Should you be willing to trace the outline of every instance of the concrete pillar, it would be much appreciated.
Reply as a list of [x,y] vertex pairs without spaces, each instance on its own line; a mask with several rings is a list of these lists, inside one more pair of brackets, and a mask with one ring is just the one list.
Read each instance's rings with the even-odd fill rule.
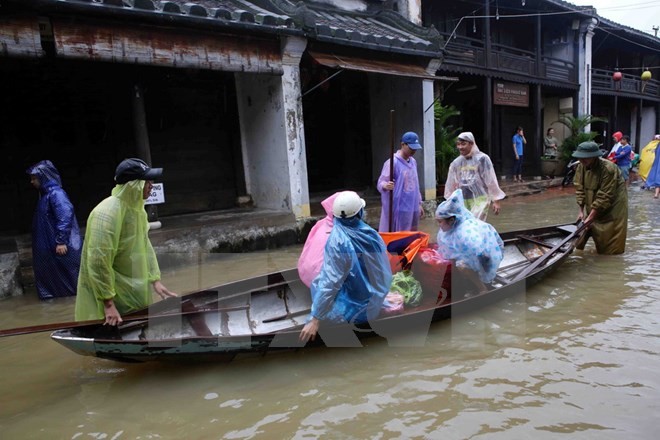
[[257,207],[291,211],[297,218],[310,216],[304,136],[299,70],[299,62],[307,41],[297,37],[287,37],[283,43],[283,76],[245,73],[236,73],[236,79],[243,162],[247,190]]
[[435,200],[437,196],[436,191],[436,163],[435,158],[436,148],[434,110],[434,80],[422,80],[422,90],[423,126],[423,131],[420,135],[423,144],[423,164],[422,169],[417,171],[420,175],[420,188],[424,200]]
[[287,37],[283,43],[283,56],[282,60],[284,73],[282,79],[284,113],[287,144],[287,157],[289,168],[289,180],[292,210],[297,218],[310,216],[309,196],[305,141],[300,73],[300,61],[308,40],[297,37]]
[[[598,22],[595,18],[590,18],[580,23],[580,29],[578,55],[578,79],[580,84],[580,88],[578,94],[578,116],[582,116],[591,114],[591,77],[592,55],[592,40],[594,33],[594,29]],[[590,130],[590,127],[586,127],[586,131]]]

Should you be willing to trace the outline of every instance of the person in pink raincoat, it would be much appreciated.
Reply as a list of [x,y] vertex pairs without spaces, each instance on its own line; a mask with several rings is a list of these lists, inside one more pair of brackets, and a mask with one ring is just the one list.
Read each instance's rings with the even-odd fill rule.
[[311,230],[306,240],[301,254],[299,258],[297,267],[300,278],[306,286],[310,287],[312,282],[320,272],[324,257],[324,249],[333,225],[333,212],[332,210],[334,201],[341,192],[337,192],[324,200],[321,203],[326,212],[326,217],[318,220]]
[[[418,229],[419,218],[423,215],[422,200],[417,169],[417,164],[413,156],[417,150],[423,149],[415,132],[407,132],[402,136],[400,149],[394,155],[394,175],[390,177],[390,159],[386,160],[377,184],[377,188],[381,195],[382,208],[379,226],[379,232],[414,231]],[[390,191],[393,191],[392,214],[392,230],[390,231]]]

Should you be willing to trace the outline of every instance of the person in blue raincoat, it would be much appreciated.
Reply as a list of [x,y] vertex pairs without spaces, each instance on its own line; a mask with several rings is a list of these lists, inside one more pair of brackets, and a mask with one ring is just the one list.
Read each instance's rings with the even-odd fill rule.
[[352,191],[344,191],[338,195],[333,204],[334,225],[327,241],[324,252],[324,260],[320,274],[313,280],[311,288],[312,302],[311,317],[300,333],[300,341],[314,340],[322,321],[337,323],[347,322],[354,323],[362,323],[377,318],[391,284],[392,275],[385,245],[379,234],[362,220],[365,205],[365,201]]
[[73,206],[67,194],[62,187],[60,174],[52,162],[48,160],[43,160],[28,168],[26,172],[31,176],[31,183],[41,194],[33,218],[32,233],[33,270],[35,277],[35,285],[39,296],[42,300],[75,295],[81,255],[81,237]]
[[435,216],[440,228],[437,235],[438,251],[443,258],[454,261],[454,266],[473,282],[480,292],[487,290],[485,283],[490,283],[494,280],[498,268],[503,258],[503,241],[493,226],[476,218],[464,205],[462,190],[456,189],[449,198],[438,206]]

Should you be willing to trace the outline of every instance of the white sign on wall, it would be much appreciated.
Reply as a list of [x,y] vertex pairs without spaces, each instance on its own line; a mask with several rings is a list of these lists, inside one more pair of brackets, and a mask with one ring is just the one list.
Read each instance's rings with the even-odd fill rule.
[[148,198],[145,201],[145,205],[156,204],[161,204],[165,202],[164,189],[164,185],[161,183],[154,183],[151,191]]

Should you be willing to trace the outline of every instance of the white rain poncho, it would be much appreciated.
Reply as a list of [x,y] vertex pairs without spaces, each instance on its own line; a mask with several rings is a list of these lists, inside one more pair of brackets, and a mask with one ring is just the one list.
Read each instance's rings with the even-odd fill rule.
[[319,275],[314,279],[311,289],[313,303],[311,315],[320,320],[335,322],[350,322],[359,323],[376,318],[379,314],[391,283],[392,275],[385,245],[378,233],[357,216],[347,219],[335,218],[333,227],[325,247],[324,262]]
[[124,314],[148,306],[152,301],[151,283],[160,280],[160,273],[155,253],[148,237],[148,220],[144,209],[143,190],[145,182],[141,180],[134,180],[122,185],[116,185],[111,195],[96,206],[88,218],[78,282],[75,320],[104,319],[104,300],[112,299],[119,313]]
[[477,273],[482,282],[489,283],[495,278],[497,269],[503,258],[503,241],[493,226],[475,218],[470,211],[465,208],[461,189],[455,191],[447,200],[439,205],[436,211],[436,218],[446,218],[455,217],[454,226],[447,232],[439,230],[437,237],[438,251],[444,259],[455,260],[458,266],[463,265]]
[[483,220],[487,218],[489,206],[494,201],[501,200],[507,195],[500,189],[495,171],[489,156],[480,151],[471,132],[460,133],[460,138],[472,139],[473,145],[471,152],[468,156],[459,155],[450,165],[445,186],[444,196],[447,200],[456,189],[461,189],[468,208],[476,218]]

